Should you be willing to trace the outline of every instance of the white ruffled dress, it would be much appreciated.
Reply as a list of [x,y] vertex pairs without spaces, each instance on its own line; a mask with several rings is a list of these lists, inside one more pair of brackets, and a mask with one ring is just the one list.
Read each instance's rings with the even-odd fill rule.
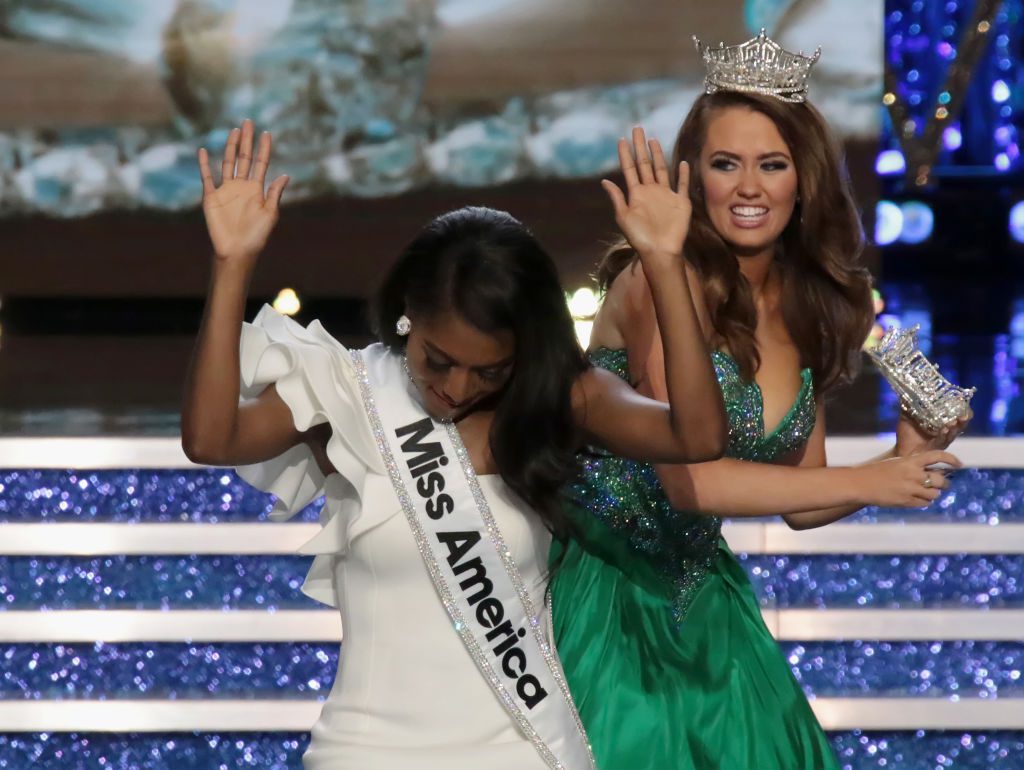
[[[327,422],[332,427],[326,453],[336,471],[325,478],[307,446],[296,446],[275,459],[237,469],[243,480],[279,498],[271,518],[280,521],[291,517],[323,493],[326,501],[320,515],[322,530],[299,551],[315,556],[302,590],[319,601],[340,609],[344,636],[336,681],[313,730],[311,744],[303,759],[306,770],[528,770],[546,767],[533,746],[522,736],[475,665],[453,628],[426,570],[385,468],[363,407],[356,374],[348,351],[314,321],[307,329],[265,306],[252,324],[244,325],[241,343],[242,398],[253,397],[274,383],[300,431]],[[539,519],[497,476],[481,476],[479,480],[536,606],[542,606],[550,535]],[[407,380],[399,358],[377,343],[362,351],[371,381]]]

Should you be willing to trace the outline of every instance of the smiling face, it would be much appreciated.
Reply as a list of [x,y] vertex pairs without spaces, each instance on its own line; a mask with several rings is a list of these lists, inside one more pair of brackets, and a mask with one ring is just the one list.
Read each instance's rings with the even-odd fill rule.
[[768,116],[749,108],[737,106],[719,110],[709,120],[700,160],[707,215],[714,228],[739,256],[756,256],[772,250],[793,215],[798,193],[798,178],[791,152],[775,124]]
[[412,317],[412,329],[407,339],[406,353],[412,379],[422,396],[426,409],[434,419],[456,420],[502,390],[510,379],[515,361],[515,338],[512,331],[501,331],[491,334],[477,329],[456,313],[447,312],[432,318]]

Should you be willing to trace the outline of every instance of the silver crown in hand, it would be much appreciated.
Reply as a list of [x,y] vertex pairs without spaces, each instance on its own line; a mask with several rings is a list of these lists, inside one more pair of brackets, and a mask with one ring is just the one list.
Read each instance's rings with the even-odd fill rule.
[[867,353],[899,396],[902,410],[923,429],[934,434],[970,414],[970,401],[975,392],[975,388],[966,389],[949,382],[918,348],[917,337],[919,325],[905,329],[889,328],[875,348]]

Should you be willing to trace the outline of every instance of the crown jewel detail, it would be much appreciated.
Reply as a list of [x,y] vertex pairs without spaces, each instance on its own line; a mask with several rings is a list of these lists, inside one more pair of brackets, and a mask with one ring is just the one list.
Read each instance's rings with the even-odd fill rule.
[[811,57],[788,51],[767,36],[766,31],[762,28],[759,35],[740,45],[726,47],[724,42],[713,48],[704,44],[694,35],[693,40],[705,66],[705,93],[711,94],[721,91],[751,92],[774,97],[786,102],[799,103],[806,101],[810,71],[821,55],[820,46]]
[[965,389],[949,382],[918,348],[917,337],[919,324],[906,329],[889,328],[874,350],[867,353],[900,398],[901,408],[922,428],[935,434],[970,413],[969,404],[976,388]]

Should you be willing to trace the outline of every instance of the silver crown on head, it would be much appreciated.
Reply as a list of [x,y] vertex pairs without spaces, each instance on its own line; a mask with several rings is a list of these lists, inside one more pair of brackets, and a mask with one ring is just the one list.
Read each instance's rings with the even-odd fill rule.
[[920,427],[933,434],[970,414],[969,404],[975,392],[975,388],[966,389],[950,383],[924,355],[918,348],[917,339],[919,324],[906,329],[892,328],[887,331],[874,350],[869,350],[868,354],[900,398],[901,407]]
[[822,55],[820,46],[811,57],[788,51],[767,36],[766,31],[762,28],[758,36],[740,45],[727,47],[723,42],[716,49],[705,45],[694,35],[693,39],[705,66],[705,93],[711,94],[721,91],[733,91],[748,92],[771,96],[786,102],[801,103],[806,100],[810,70]]

